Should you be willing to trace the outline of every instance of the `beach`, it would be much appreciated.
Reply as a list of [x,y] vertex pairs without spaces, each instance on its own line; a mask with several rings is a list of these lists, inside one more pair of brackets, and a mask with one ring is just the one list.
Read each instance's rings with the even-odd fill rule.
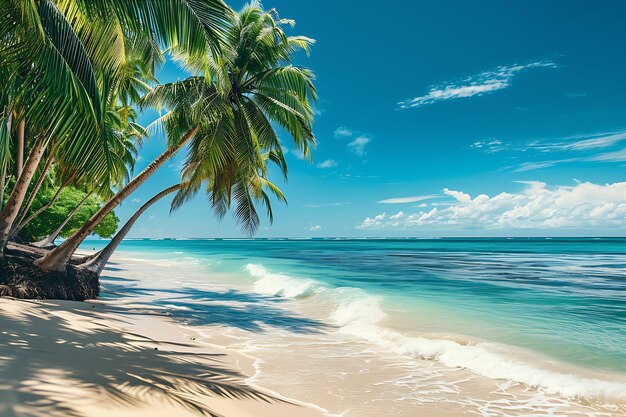
[[321,416],[320,412],[245,382],[254,372],[253,359],[219,346],[196,342],[198,336],[193,330],[183,329],[164,316],[150,312],[100,302],[38,301],[0,299],[0,368],[2,372],[0,388],[0,416],[172,416],[295,416],[310,417]]
[[0,5],[0,305],[0,417],[202,416],[222,417],[626,417],[626,95],[623,90],[626,1],[607,0],[591,7],[585,2],[367,2],[248,0],[1,0]]
[[[3,415],[143,415],[182,415],[269,416],[377,416],[383,410],[392,416],[549,416],[620,416],[626,411],[626,376],[609,354],[620,355],[609,345],[603,363],[573,346],[567,354],[551,355],[549,346],[542,350],[501,342],[505,334],[477,337],[481,329],[502,324],[472,321],[455,316],[452,304],[442,313],[433,304],[421,311],[422,317],[398,314],[403,304],[371,289],[329,285],[322,271],[279,273],[267,253],[259,253],[259,247],[296,247],[298,243],[163,241],[129,241],[102,275],[102,298],[96,302],[79,302],[2,300],[1,375],[12,375],[11,380],[2,382]],[[235,254],[230,244],[245,252],[246,245],[254,246],[258,258],[248,258]],[[198,256],[206,247],[219,248],[219,256]],[[609,255],[598,256],[608,277]],[[535,337],[529,324],[524,324],[524,340]],[[618,318],[615,336],[619,340],[622,324]],[[465,331],[453,328],[456,321],[466,326]],[[284,252],[279,260],[285,270]],[[559,346],[558,340],[543,345]],[[262,256],[267,267],[257,263]],[[467,307],[466,316],[476,314]],[[490,270],[483,265],[483,276]]]

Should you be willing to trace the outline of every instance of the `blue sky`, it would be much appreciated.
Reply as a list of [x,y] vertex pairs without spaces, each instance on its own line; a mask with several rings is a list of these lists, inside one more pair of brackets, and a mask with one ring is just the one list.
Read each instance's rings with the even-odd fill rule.
[[[625,235],[626,218],[626,56],[624,52],[626,3],[622,1],[386,1],[275,0],[263,2],[266,8],[276,7],[282,17],[293,18],[297,25],[290,33],[310,36],[317,41],[310,57],[298,57],[298,63],[316,72],[319,101],[314,129],[318,143],[313,163],[301,160],[286,135],[282,134],[290,170],[289,182],[284,184],[275,176],[289,200],[288,207],[275,203],[275,224],[263,222],[258,237],[385,236],[510,236]],[[241,233],[230,216],[218,223],[202,196],[170,215],[167,201],[157,204],[139,220],[132,233],[133,237],[241,237]],[[176,183],[182,154],[161,170],[116,211],[123,220],[160,189]],[[136,170],[140,170],[164,148],[164,139],[156,134],[145,144]],[[186,77],[183,71],[167,64],[158,76],[164,82]],[[150,122],[155,114],[142,115],[142,123]],[[229,2],[235,8],[244,2]]]

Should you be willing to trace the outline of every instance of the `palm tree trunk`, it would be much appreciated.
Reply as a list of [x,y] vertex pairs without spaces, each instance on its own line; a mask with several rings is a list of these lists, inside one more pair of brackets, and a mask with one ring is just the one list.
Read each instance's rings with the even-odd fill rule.
[[23,170],[24,147],[25,139],[25,121],[23,118],[18,125],[17,146],[16,171],[16,176],[19,177]]
[[88,193],[79,203],[68,215],[66,219],[47,237],[37,242],[33,242],[33,246],[44,248],[49,248],[54,246],[54,242],[59,235],[63,229],[69,222],[84,203],[93,193]]
[[126,236],[140,216],[151,206],[162,198],[180,189],[181,184],[177,184],[166,189],[157,194],[138,209],[117,233],[105,248],[100,251],[93,257],[89,257],[87,261],[83,264],[81,266],[95,273],[100,274],[106,265],[112,255],[122,241]]
[[30,215],[24,220],[18,223],[18,224],[11,233],[10,236],[12,237],[16,235],[29,223],[38,216],[47,210],[57,201],[61,194],[61,193],[73,179],[73,175],[61,185],[52,198],[48,203],[37,210]]
[[50,154],[42,171],[26,203],[21,207],[19,219],[15,224],[21,225],[27,213],[35,199],[36,196],[39,191],[52,164],[53,160],[52,154]]
[[4,191],[6,184],[6,166],[2,166],[0,174],[0,210],[2,210],[4,203]]
[[[4,206],[4,193],[6,185],[7,180],[7,176],[8,162],[4,160],[4,164],[2,166],[2,171],[0,175],[0,210],[2,210]],[[13,116],[13,112],[9,112],[7,123],[7,129],[10,134],[12,128]]]
[[195,127],[186,133],[177,145],[171,147],[158,157],[151,163],[139,174],[125,186],[96,213],[77,231],[60,245],[41,258],[36,260],[35,263],[43,272],[57,271],[61,272],[65,271],[67,264],[71,257],[78,247],[94,230],[102,220],[143,183],[159,168],[174,155],[194,136],[199,128]]
[[23,170],[17,181],[5,206],[0,213],[0,253],[4,253],[4,250],[8,241],[9,234],[17,216],[20,208],[23,203],[30,182],[43,155],[47,141],[42,135],[35,142],[32,148]]

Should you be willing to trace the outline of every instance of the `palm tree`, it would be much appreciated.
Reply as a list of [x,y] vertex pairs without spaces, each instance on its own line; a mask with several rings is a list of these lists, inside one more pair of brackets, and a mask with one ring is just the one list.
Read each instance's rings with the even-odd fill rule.
[[[178,184],[167,188],[158,193],[139,208],[103,249],[95,254],[84,259],[80,266],[93,272],[100,274],[119,245],[131,230],[135,223],[146,210],[163,198],[178,191],[172,205],[173,210],[179,207],[185,201],[193,196],[202,183],[207,183],[207,192],[211,197],[214,192],[216,183],[225,183],[223,178],[204,177],[208,174],[210,175],[201,162],[189,164],[184,176],[191,182],[184,184]],[[259,226],[259,218],[254,204],[259,202],[266,207],[269,221],[273,223],[273,215],[271,201],[266,190],[270,190],[280,201],[286,202],[285,197],[278,187],[265,178],[267,171],[267,161],[277,162],[276,158],[270,158],[270,153],[265,153],[261,159],[262,163],[250,178],[245,178],[243,172],[227,172],[232,176],[231,180],[233,192],[237,206],[236,214],[244,229],[252,232]],[[230,194],[227,198],[214,205],[218,216],[222,218],[231,204]],[[218,197],[210,199],[216,203],[219,198],[223,198],[231,192],[227,190]],[[286,176],[285,165],[278,162],[280,168]],[[48,245],[51,241],[45,240]]]
[[[251,200],[250,189],[239,186],[246,181],[228,182],[236,173],[242,178],[253,178],[266,153],[285,166],[280,142],[272,123],[285,129],[305,155],[309,155],[310,149],[315,143],[311,128],[313,116],[311,101],[315,100],[314,76],[310,71],[290,64],[294,54],[301,50],[308,52],[313,40],[299,36],[286,36],[282,27],[293,22],[278,18],[274,10],[265,12],[255,1],[241,10],[226,33],[219,58],[209,54],[201,58],[182,50],[172,51],[175,57],[200,74],[181,81],[156,87],[141,100],[144,107],[165,108],[171,110],[157,121],[165,127],[169,143],[168,149],[125,186],[74,234],[35,263],[44,271],[64,271],[72,255],[85,238],[92,232],[101,220],[148,178],[166,161],[186,144],[191,141],[189,166],[202,160],[203,179],[210,179],[213,188],[214,206],[223,205],[224,198],[234,192],[239,201]],[[236,209],[239,219],[254,218],[250,205],[243,203]],[[255,231],[254,222],[243,221],[248,232]],[[185,195],[192,195],[191,187]]]
[[[158,64],[161,47],[169,47],[173,51],[184,50],[191,55],[208,55],[219,49],[221,33],[228,22],[230,10],[221,0],[181,0],[159,1],[131,0],[53,0],[41,1],[3,0],[0,4],[0,73],[10,73],[12,81],[21,76],[19,85],[8,103],[3,103],[1,124],[7,123],[8,114],[17,115],[18,161],[22,142],[30,152],[9,198],[0,215],[0,249],[4,248],[8,236],[24,200],[26,192],[46,147],[54,142],[65,161],[77,170],[98,168],[105,180],[108,174],[114,179],[119,173],[109,150],[111,135],[107,128],[107,109],[111,92],[124,89],[123,79],[129,75],[127,57],[140,57],[147,63]],[[5,179],[7,158],[1,154],[0,167]],[[112,182],[103,180],[101,185]]]

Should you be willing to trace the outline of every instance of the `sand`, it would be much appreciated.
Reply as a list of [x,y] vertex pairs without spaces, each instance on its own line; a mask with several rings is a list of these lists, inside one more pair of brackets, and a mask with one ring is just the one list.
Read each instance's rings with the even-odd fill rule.
[[99,302],[32,301],[0,299],[0,416],[127,417],[215,416],[244,417],[320,417],[322,413],[245,382],[255,372],[252,359],[221,347],[195,341],[197,336],[192,330],[181,328],[164,316],[151,312]]

